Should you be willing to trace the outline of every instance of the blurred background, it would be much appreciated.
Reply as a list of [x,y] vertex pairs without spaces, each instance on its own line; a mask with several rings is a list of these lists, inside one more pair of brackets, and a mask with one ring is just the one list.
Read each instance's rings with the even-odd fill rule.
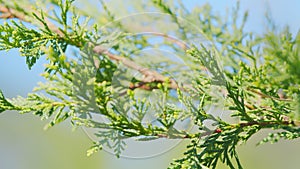
[[[92,142],[82,129],[73,130],[69,122],[65,122],[46,131],[42,130],[46,122],[30,114],[21,115],[16,112],[8,111],[0,114],[0,169],[50,169],[54,168],[63,169],[79,169],[83,168],[94,169],[137,169],[141,168],[148,169],[156,168],[161,169],[166,168],[173,159],[182,156],[186,143],[181,141],[178,146],[163,154],[152,158],[139,159],[117,158],[111,154],[104,151],[97,153],[90,157],[86,157],[86,151]],[[262,131],[260,135],[254,135],[247,144],[242,145],[238,148],[241,160],[245,168],[270,168],[274,169],[291,168],[299,168],[300,164],[299,156],[300,148],[299,140],[289,141],[281,141],[275,145],[268,144],[256,147],[256,143],[260,141],[266,135],[268,131]],[[20,95],[25,97],[35,87],[38,82],[44,80],[38,75],[44,71],[43,63],[46,61],[42,58],[30,71],[25,63],[25,58],[20,57],[17,50],[7,51],[0,51],[0,88],[6,97],[10,98]],[[257,0],[245,1],[241,1],[241,11],[249,10],[249,19],[245,27],[247,31],[253,31],[261,34],[265,28],[265,13],[268,9],[275,22],[281,29],[287,24],[295,37],[300,27],[300,20],[299,13],[300,1],[294,0],[280,1],[282,0]],[[214,12],[225,13],[227,9],[231,9],[236,4],[236,0],[225,0],[221,1],[217,0],[206,1],[200,0],[183,1],[190,10],[196,5],[200,6],[206,3],[210,3]],[[121,7],[116,4],[122,1],[112,0],[106,2],[111,5],[111,10],[116,11]],[[84,3],[84,0],[75,2],[78,4]],[[4,23],[0,20],[0,24]]]

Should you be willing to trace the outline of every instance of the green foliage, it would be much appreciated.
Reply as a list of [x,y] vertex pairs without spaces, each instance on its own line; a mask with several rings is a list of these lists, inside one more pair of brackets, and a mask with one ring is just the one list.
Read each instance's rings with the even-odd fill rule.
[[[231,17],[224,17],[213,14],[210,6],[196,7],[191,11],[187,10],[181,2],[167,2],[160,0],[153,0],[146,5],[144,1],[132,4],[132,10],[137,12],[149,9],[165,14],[149,17],[143,14],[132,22],[129,17],[118,21],[118,13],[111,10],[109,4],[100,1],[103,9],[97,9],[97,16],[86,11],[71,0],[52,0],[29,3],[33,8],[28,9],[28,4],[19,6],[17,2],[1,2],[1,7],[10,9],[1,13],[16,19],[0,24],[0,50],[19,49],[21,54],[26,57],[26,63],[30,69],[40,57],[46,57],[45,71],[42,75],[45,79],[46,83],[39,83],[37,88],[25,98],[21,97],[6,99],[0,90],[0,113],[9,110],[15,110],[21,113],[32,113],[50,121],[47,128],[69,119],[73,126],[94,129],[95,144],[87,152],[88,156],[100,150],[105,146],[111,148],[119,158],[126,145],[126,139],[133,138],[138,141],[146,141],[163,138],[174,139],[190,139],[191,143],[187,147],[183,158],[174,161],[169,168],[175,169],[184,168],[216,168],[220,161],[230,168],[243,168],[235,148],[245,142],[253,135],[264,129],[271,129],[272,133],[260,143],[269,142],[273,143],[281,139],[293,140],[299,137],[300,90],[299,85],[300,73],[298,67],[299,63],[300,35],[294,36],[286,29],[280,32],[266,30],[265,34],[261,35],[243,31],[248,15],[247,11],[239,20],[239,3],[232,11]],[[183,62],[176,60],[173,55],[171,60],[166,53],[160,54],[153,52],[138,53],[152,48],[164,50],[168,49],[177,55]],[[190,120],[199,131],[193,132],[177,127],[183,120]],[[228,111],[236,120],[232,122],[222,116],[222,111]],[[157,33],[151,24],[157,24],[161,32]],[[156,118],[150,122],[146,117],[150,115]],[[212,106],[217,113],[209,113]],[[207,126],[206,121],[212,122],[213,126]],[[95,8],[90,7],[90,12]],[[44,10],[46,6],[51,8]]]
[[0,91],[0,113],[4,112],[6,110],[10,110],[14,108],[14,107],[4,96],[1,90]]
[[36,62],[44,53],[43,49],[45,49],[48,45],[49,44],[56,44],[60,46],[61,44],[58,39],[50,35],[44,35],[37,31],[33,29],[30,29],[26,28],[24,24],[15,22],[16,21],[12,21],[12,25],[7,24],[9,23],[4,23],[4,24],[0,26],[1,36],[1,45],[0,49],[3,50],[7,50],[15,48],[19,48],[21,55],[22,55],[26,57],[26,62],[29,68],[31,68]]

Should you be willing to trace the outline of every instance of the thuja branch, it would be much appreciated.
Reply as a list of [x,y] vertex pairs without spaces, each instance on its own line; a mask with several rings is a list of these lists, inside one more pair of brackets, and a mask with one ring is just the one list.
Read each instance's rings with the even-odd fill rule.
[[[33,16],[26,15],[25,13],[20,12],[15,9],[4,6],[0,4],[0,12],[2,13],[0,16],[0,18],[5,19],[11,19],[15,18],[25,22],[32,23]],[[45,22],[47,27],[49,27],[51,31],[52,31],[59,35],[60,37],[64,37],[65,36],[63,32],[56,26],[47,18],[45,18]],[[36,11],[32,11],[35,15],[38,16],[42,16],[42,14],[40,12]],[[46,26],[42,23],[40,21],[38,26]],[[27,8],[28,11],[31,11],[30,9],[31,8]],[[30,17],[31,19],[27,18]]]
[[[157,87],[152,87],[147,84],[154,82],[157,83],[162,83],[166,81],[167,77],[164,76],[157,72],[141,66],[130,60],[126,58],[119,56],[115,55],[111,53],[105,49],[100,45],[96,45],[93,49],[94,52],[100,55],[106,54],[104,55],[106,55],[112,60],[123,63],[126,66],[131,69],[139,71],[140,73],[144,75],[144,77],[141,82],[141,83],[138,84],[133,86],[129,86],[130,89],[141,88],[141,89],[150,90],[151,90]],[[4,19],[10,19],[14,18],[27,22],[32,23],[32,21],[28,19],[26,19],[27,15],[16,10],[15,9],[0,5],[0,12],[2,13],[1,18]],[[172,42],[178,45],[184,51],[190,48],[189,47],[185,42],[179,40],[174,37],[162,33],[154,32],[146,32],[145,34],[155,35],[156,36],[160,36],[167,39],[171,42]],[[43,23],[39,22],[39,26],[47,26],[50,30],[54,32],[60,37],[64,39],[66,38],[66,34],[60,29],[51,22],[49,18],[45,18],[45,24],[47,25],[43,25]],[[170,79],[169,82],[169,88],[172,89],[176,89],[179,87],[177,83],[174,79]],[[35,15],[40,16],[42,16],[41,12],[34,11]],[[82,44],[71,44],[76,46],[81,48]],[[184,87],[192,88],[191,86],[186,84]]]
[[[284,133],[280,133],[280,138],[291,139],[299,137],[299,122],[294,120],[293,113],[297,107],[293,99],[300,99],[298,81],[291,79],[296,76],[277,78],[285,81],[268,78],[281,72],[272,72],[272,61],[277,57],[298,58],[297,47],[298,40],[288,41],[286,37],[279,40],[271,37],[268,42],[261,43],[262,48],[252,45],[262,41],[256,41],[242,32],[242,27],[238,28],[234,21],[231,25],[216,16],[211,16],[209,9],[204,9],[193,17],[186,11],[187,18],[197,18],[196,24],[200,24],[206,34],[218,38],[216,48],[210,50],[204,46],[191,49],[188,44],[166,34],[154,32],[146,32],[145,34],[162,37],[166,41],[172,44],[171,48],[179,47],[183,52],[187,51],[196,61],[189,62],[188,67],[193,68],[194,72],[190,73],[193,77],[193,84],[179,84],[173,79],[141,65],[122,54],[117,55],[105,48],[106,43],[123,38],[103,35],[94,22],[80,16],[70,8],[73,0],[51,1],[59,13],[53,17],[50,13],[28,7],[21,9],[19,5],[11,6],[0,5],[1,19],[19,19],[21,22],[1,25],[1,50],[7,50],[14,48],[20,48],[22,54],[32,59],[28,62],[31,67],[40,56],[47,54],[49,62],[43,75],[50,83],[39,88],[51,97],[35,94],[29,94],[28,98],[5,99],[1,92],[0,99],[0,112],[7,110],[18,110],[22,113],[33,112],[43,118],[55,117],[51,122],[51,126],[71,117],[71,122],[77,126],[83,125],[99,130],[97,137],[103,140],[95,145],[97,150],[110,139],[117,141],[115,145],[119,145],[120,139],[133,138],[145,136],[139,140],[147,140],[160,138],[179,139],[188,139],[193,140],[183,160],[178,160],[176,168],[203,168],[203,166],[215,168],[219,159],[231,168],[235,168],[231,158],[235,159],[237,166],[241,168],[236,151],[236,146],[241,142],[246,141],[261,129],[283,129]],[[115,96],[125,88],[117,89],[112,85],[114,74],[117,68],[117,63],[121,63],[130,69],[137,71],[144,76],[129,85],[122,100]],[[206,112],[208,108],[221,99],[225,100],[225,109],[229,109],[233,116],[238,118],[241,122],[228,123],[223,119]],[[188,29],[189,25],[180,24],[175,11],[162,1],[155,1],[156,6],[171,15],[172,21],[179,26],[179,34],[190,35],[182,37],[191,37],[194,33]],[[152,46],[148,39],[138,38],[117,45],[113,48],[121,53],[132,49]],[[177,129],[176,122],[187,119],[191,120],[199,129],[195,134]],[[158,103],[151,103],[145,98],[138,98],[139,91],[133,89],[153,90],[158,88],[160,93],[155,99]],[[65,56],[66,46],[72,46],[80,50],[79,60],[74,60]],[[146,112],[155,113],[156,121],[143,123]],[[225,58],[224,65],[230,70],[222,70],[217,61],[218,54]],[[108,118],[105,122],[95,122],[94,114]],[[209,130],[205,124],[206,120],[213,121],[215,128]],[[38,26],[33,29],[28,29],[23,22]],[[255,69],[248,64],[247,58],[251,58],[255,65]],[[282,52],[277,50],[278,46],[286,46]],[[261,64],[256,63],[257,60],[270,60]],[[276,50],[264,46],[271,46],[277,43]],[[194,89],[193,93],[184,91],[185,88]],[[296,64],[289,67],[296,73]],[[118,28],[125,31],[120,22]],[[287,93],[275,93],[281,89]],[[78,21],[86,20],[85,25]],[[215,95],[218,91],[223,96]],[[206,67],[204,71],[198,67]],[[235,22],[237,12],[233,17]],[[257,48],[257,54],[252,51]],[[282,45],[277,41],[284,41]],[[232,49],[243,52],[234,52]],[[173,89],[178,89],[176,94]],[[285,65],[293,63],[289,61]],[[227,25],[232,26],[229,30]]]

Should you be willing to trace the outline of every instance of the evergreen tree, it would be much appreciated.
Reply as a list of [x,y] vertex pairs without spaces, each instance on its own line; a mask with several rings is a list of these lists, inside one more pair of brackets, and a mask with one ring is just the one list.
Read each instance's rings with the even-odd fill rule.
[[[271,129],[270,135],[259,143],[276,142],[280,139],[292,140],[299,137],[300,81],[299,57],[300,45],[300,34],[293,37],[288,28],[278,31],[269,18],[269,27],[263,35],[245,31],[244,27],[248,15],[247,11],[240,19],[239,2],[227,17],[214,14],[209,5],[187,9],[182,1],[165,1],[159,0],[135,1],[129,6],[119,1],[120,14],[127,17],[117,17],[103,0],[97,7],[88,6],[89,10],[85,10],[83,5],[72,0],[5,1],[0,0],[0,17],[7,21],[0,26],[0,50],[8,50],[17,48],[25,59],[30,70],[39,58],[45,57],[47,61],[43,75],[45,82],[38,85],[27,97],[7,98],[0,92],[0,113],[10,110],[15,110],[21,113],[32,113],[44,119],[49,119],[48,128],[69,119],[74,127],[83,127],[92,131],[95,142],[86,155],[91,155],[106,146],[112,149],[117,156],[121,155],[126,143],[126,139],[133,138],[139,141],[147,141],[161,138],[190,140],[183,157],[172,162],[169,168],[216,168],[219,161],[231,168],[242,168],[236,149],[238,145],[248,141],[250,137],[265,129]],[[127,16],[128,11],[136,14]],[[226,118],[224,114],[229,114],[231,118]]]

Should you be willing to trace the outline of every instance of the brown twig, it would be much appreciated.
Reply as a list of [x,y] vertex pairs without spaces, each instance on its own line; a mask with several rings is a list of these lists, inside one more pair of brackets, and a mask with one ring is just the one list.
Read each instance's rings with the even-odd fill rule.
[[167,39],[177,45],[182,49],[184,50],[188,50],[190,48],[187,43],[184,42],[180,40],[175,37],[162,33],[154,32],[147,32],[143,34],[149,34],[163,37],[163,38]]
[[270,96],[261,92],[261,91],[250,88],[248,88],[248,90],[256,94],[257,94],[263,98],[269,98],[274,100],[283,101],[291,101],[293,100],[289,99],[281,97],[277,98],[272,96]]
[[5,7],[7,6],[0,5],[0,11],[1,15],[0,15],[1,17],[0,18],[5,19],[19,18],[18,19],[28,22],[27,21],[25,18],[25,15],[11,8]]
[[257,125],[261,127],[265,127],[271,125],[288,125],[293,124],[289,121],[284,121],[280,122],[274,121],[267,121],[263,122],[251,121],[252,122],[242,123],[238,124],[239,127],[246,127],[250,126]]
[[[107,50],[102,47],[103,46],[97,45],[99,46],[95,46],[93,49],[94,52],[100,55],[103,54],[107,55],[111,60],[115,60],[115,61],[123,63],[126,67],[139,71],[140,73],[144,75],[144,77],[142,81],[144,83],[158,82],[162,82],[166,81],[166,77],[162,75],[155,71],[150,70],[141,66],[130,60],[120,56],[115,55],[111,53]],[[178,85],[175,80],[171,79],[170,80],[169,88],[176,89],[178,88]]]

